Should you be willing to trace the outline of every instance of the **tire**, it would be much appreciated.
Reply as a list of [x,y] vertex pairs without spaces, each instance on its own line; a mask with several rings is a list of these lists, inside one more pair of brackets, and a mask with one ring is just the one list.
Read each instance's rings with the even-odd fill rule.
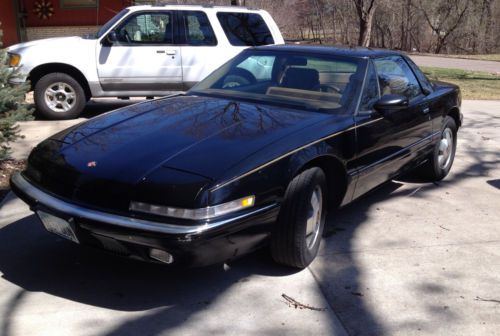
[[446,177],[452,166],[454,159],[456,150],[457,138],[457,125],[453,118],[446,116],[441,131],[440,140],[434,147],[433,151],[430,155],[429,159],[425,164],[418,168],[416,172],[421,176],[430,181],[439,181]]
[[222,87],[225,88],[238,87],[238,86],[255,84],[257,81],[256,77],[249,71],[245,69],[241,68],[237,68],[232,70],[230,74],[224,79]]
[[35,86],[34,95],[34,100],[38,113],[45,118],[53,120],[73,119],[78,117],[83,110],[87,101],[85,93],[82,87],[74,78],[67,74],[63,73],[49,73],[40,79]]
[[[271,251],[273,259],[278,263],[296,268],[302,269],[306,267],[313,261],[317,254],[320,244],[326,216],[326,203],[327,195],[326,178],[324,172],[319,168],[315,167],[307,170],[296,176],[288,185],[278,218],[275,229],[271,238]],[[310,224],[308,228],[308,218]]]

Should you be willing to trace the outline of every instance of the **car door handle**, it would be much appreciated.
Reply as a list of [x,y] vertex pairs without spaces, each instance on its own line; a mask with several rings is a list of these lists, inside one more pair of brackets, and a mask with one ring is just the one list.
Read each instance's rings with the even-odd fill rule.
[[166,53],[165,50],[157,50],[156,53],[158,54],[162,54]]
[[425,107],[422,111],[423,114],[428,114],[430,112],[430,108],[429,107]]
[[167,50],[166,53],[168,55],[176,55],[176,50]]

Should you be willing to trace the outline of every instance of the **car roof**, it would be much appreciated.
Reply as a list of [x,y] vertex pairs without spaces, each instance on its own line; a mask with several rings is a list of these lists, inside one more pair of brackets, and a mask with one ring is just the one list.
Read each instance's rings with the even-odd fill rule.
[[287,44],[285,45],[279,45],[261,46],[253,48],[255,50],[282,51],[297,52],[317,54],[328,55],[333,55],[366,58],[373,58],[396,55],[400,57],[404,53],[392,50],[360,47],[340,46],[328,46]]
[[131,11],[150,10],[163,10],[167,9],[186,10],[219,10],[237,12],[263,12],[263,10],[256,8],[247,7],[239,6],[228,6],[204,5],[177,4],[167,4],[163,5],[138,5],[126,7]]

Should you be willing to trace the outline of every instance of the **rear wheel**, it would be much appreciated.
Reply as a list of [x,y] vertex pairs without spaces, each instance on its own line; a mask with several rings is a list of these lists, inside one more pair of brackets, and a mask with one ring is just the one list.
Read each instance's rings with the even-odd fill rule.
[[443,179],[449,172],[452,166],[455,157],[457,138],[456,139],[457,131],[457,127],[453,118],[447,116],[444,121],[439,142],[435,145],[434,150],[431,154],[428,162],[427,162],[422,166],[417,169],[417,172],[427,179],[433,181],[438,181]]
[[314,167],[304,171],[293,179],[290,183],[286,191],[285,196],[271,241],[271,250],[273,258],[278,263],[289,266],[299,268],[305,268],[313,261],[317,254],[320,244],[326,216],[326,209],[325,205],[327,188],[326,187],[326,178],[324,172],[319,168]]
[[64,73],[51,73],[42,77],[35,86],[34,94],[35,104],[40,115],[48,119],[58,120],[65,119],[72,119],[78,117],[83,110],[87,100],[82,86],[72,77]]

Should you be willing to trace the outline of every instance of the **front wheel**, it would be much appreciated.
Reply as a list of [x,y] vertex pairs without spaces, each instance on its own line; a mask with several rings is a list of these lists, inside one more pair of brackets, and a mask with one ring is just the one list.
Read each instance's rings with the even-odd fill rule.
[[274,260],[281,264],[297,268],[305,268],[313,261],[317,254],[320,244],[326,216],[326,208],[325,203],[327,190],[325,173],[319,168],[315,167],[307,170],[296,176],[290,183],[285,193],[285,196],[271,241],[271,251]]
[[63,73],[51,73],[42,77],[35,86],[34,95],[35,104],[38,112],[45,118],[54,120],[71,119],[77,118],[83,110],[87,100],[83,88],[74,78],[67,74]]

